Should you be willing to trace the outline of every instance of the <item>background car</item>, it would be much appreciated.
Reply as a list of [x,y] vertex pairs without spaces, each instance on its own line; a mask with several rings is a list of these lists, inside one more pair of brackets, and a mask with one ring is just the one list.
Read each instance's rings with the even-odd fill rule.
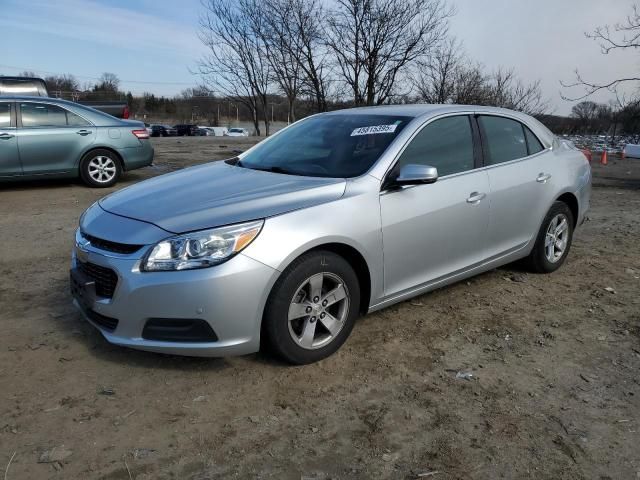
[[176,130],[177,136],[198,136],[198,126],[193,124],[179,124],[174,126],[175,130]]
[[249,133],[247,129],[241,128],[233,127],[235,128],[230,128],[225,134],[224,132],[224,136],[237,137],[249,137]]
[[109,187],[116,183],[122,172],[150,165],[153,160],[154,152],[149,140],[149,134],[142,122],[119,119],[89,107],[62,100],[42,97],[13,97],[0,97],[0,180],[30,179],[48,177],[80,177],[88,185],[94,187]]
[[[12,77],[0,76],[0,95],[13,96],[34,96],[49,97],[48,87],[44,79],[32,77]],[[126,101],[118,100],[107,100],[115,95],[108,95],[106,100],[105,98],[95,99],[95,92],[76,92],[80,96],[88,96],[94,100],[84,99],[78,100],[76,98],[74,103],[82,104],[116,117],[117,118],[128,119],[130,115],[130,110]]]
[[154,124],[150,126],[152,131],[151,136],[154,137],[163,137],[176,136],[177,132],[175,128],[168,125],[158,124]]
[[212,127],[206,126],[198,126],[199,131],[201,136],[215,136],[215,131]]

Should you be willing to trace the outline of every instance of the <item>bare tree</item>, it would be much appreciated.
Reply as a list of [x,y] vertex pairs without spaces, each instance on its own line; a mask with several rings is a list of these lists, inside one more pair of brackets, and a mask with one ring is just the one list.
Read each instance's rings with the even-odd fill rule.
[[269,134],[269,121],[267,107],[271,76],[271,70],[261,32],[263,25],[259,6],[256,0],[202,0],[204,12],[200,17],[199,38],[209,50],[198,62],[198,70],[207,86],[223,94],[248,107],[252,114],[252,118],[256,134],[260,136],[259,116],[259,108],[261,108],[265,127],[265,135]]
[[448,18],[454,13],[443,0],[337,0],[336,8],[329,17],[329,25],[327,42],[334,56],[339,78],[350,88],[356,105],[371,105],[387,103],[397,94],[397,81],[406,71],[408,67],[430,52],[446,35],[448,27]]
[[[592,33],[585,33],[586,37],[599,43],[602,54],[607,55],[613,51],[624,50],[636,50],[640,48],[640,12],[635,4],[631,12],[624,21],[611,26],[607,25],[596,28]],[[574,88],[582,89],[582,93],[575,95],[562,95],[563,99],[571,101],[582,100],[599,91],[606,90],[616,94],[618,101],[621,105],[628,103],[618,89],[621,85],[640,82],[640,77],[636,76],[614,79],[601,83],[584,79],[576,68],[574,81],[570,82],[561,82],[562,86],[569,89]],[[637,102],[638,98],[634,95],[632,102]]]
[[516,76],[514,69],[498,69],[492,76],[489,83],[489,98],[487,104],[519,111],[532,115],[540,115],[546,112],[548,108],[548,102],[543,96],[540,86],[539,80],[526,84]]
[[93,90],[97,92],[101,92],[116,93],[119,91],[120,81],[117,75],[109,72],[104,72],[100,77],[97,83],[94,85]]
[[454,40],[450,40],[439,47],[430,58],[428,63],[419,65],[420,70],[413,75],[413,83],[420,100],[432,103],[448,103],[497,106],[520,111],[533,115],[539,115],[547,111],[548,105],[542,94],[539,81],[527,84],[518,79],[513,70],[499,69],[492,74],[485,73],[482,66],[469,60],[460,50],[459,46]]
[[80,85],[77,79],[73,75],[69,74],[62,75],[55,75],[47,76],[45,79],[49,92],[59,92],[59,94],[78,91],[80,89]]
[[598,116],[599,103],[591,101],[582,101],[572,107],[571,116],[577,120],[580,128],[585,133],[591,129],[594,121]]
[[295,90],[296,97],[303,94],[312,98],[317,111],[327,111],[327,93],[329,82],[327,63],[328,52],[324,37],[326,29],[325,20],[325,11],[320,0],[266,0],[265,6],[269,30],[268,43],[273,54],[272,67],[276,75],[278,84],[289,100],[289,118],[295,120],[292,98]]
[[463,55],[460,50],[460,46],[456,39],[451,38],[438,47],[428,59],[417,62],[417,68],[412,77],[412,82],[421,100],[428,103],[443,104],[451,102],[455,94],[457,85],[457,78],[462,68]]
[[265,22],[260,32],[266,47],[267,56],[275,81],[287,99],[288,105],[288,121],[295,121],[295,102],[299,94],[301,85],[301,59],[302,53],[300,43],[298,39],[299,33],[297,29],[290,19],[290,6],[297,0],[267,0],[264,5]]

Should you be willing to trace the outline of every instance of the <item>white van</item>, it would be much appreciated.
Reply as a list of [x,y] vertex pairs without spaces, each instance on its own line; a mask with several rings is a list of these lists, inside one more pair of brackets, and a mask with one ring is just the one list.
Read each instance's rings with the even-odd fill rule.
[[625,157],[632,158],[640,158],[640,145],[630,144],[628,144],[624,147],[623,152],[625,156]]

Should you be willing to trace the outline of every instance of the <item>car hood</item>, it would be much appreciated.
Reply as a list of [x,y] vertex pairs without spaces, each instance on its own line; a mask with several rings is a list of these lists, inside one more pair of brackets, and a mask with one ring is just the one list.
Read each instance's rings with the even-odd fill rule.
[[340,178],[325,178],[294,176],[254,170],[233,166],[221,161],[189,168],[142,182],[105,197],[99,201],[101,208],[116,215],[151,223],[169,232],[180,233],[268,217],[339,199],[344,193],[346,181]]

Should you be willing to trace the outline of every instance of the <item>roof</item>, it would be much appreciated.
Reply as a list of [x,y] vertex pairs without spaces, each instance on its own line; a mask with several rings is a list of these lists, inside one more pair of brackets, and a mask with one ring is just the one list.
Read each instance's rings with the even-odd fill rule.
[[427,115],[461,112],[489,112],[505,114],[516,116],[522,116],[524,114],[503,108],[485,106],[473,105],[441,104],[404,104],[402,105],[393,105],[371,106],[351,108],[328,112],[328,114],[347,113],[361,114],[392,115],[417,117]]
[[543,141],[546,146],[552,146],[555,136],[540,122],[536,119],[526,114],[512,110],[496,107],[473,105],[439,104],[409,104],[405,105],[390,105],[363,107],[359,107],[328,112],[324,115],[348,114],[365,114],[399,116],[406,116],[420,119],[425,121],[432,117],[444,114],[460,112],[469,112],[491,114],[497,114],[510,117],[520,121],[525,124],[535,132]]

